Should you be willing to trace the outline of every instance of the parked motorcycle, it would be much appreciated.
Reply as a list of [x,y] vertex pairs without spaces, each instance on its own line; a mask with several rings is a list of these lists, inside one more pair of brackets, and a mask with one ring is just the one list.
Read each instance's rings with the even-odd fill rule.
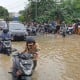
[[[12,75],[13,80],[31,80],[31,76],[32,76],[34,70],[33,69],[34,65],[34,61],[33,60],[34,56],[31,54],[27,54],[29,53],[25,54],[21,53],[23,54],[17,53],[14,55],[13,56],[13,60],[12,58],[13,62]],[[18,72],[19,75],[17,75]]]

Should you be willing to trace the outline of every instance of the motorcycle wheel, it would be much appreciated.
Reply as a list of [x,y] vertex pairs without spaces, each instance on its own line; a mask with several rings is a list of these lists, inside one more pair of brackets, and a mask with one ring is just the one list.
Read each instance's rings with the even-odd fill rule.
[[9,57],[11,53],[11,48],[7,49],[6,48],[6,52]]
[[63,38],[64,37],[66,36],[64,31],[62,34]]
[[34,60],[33,62],[34,64],[33,69],[34,71],[37,65],[37,60]]
[[28,78],[28,75],[27,78],[26,76],[24,80],[32,80],[30,75]]
[[12,80],[22,80],[21,77],[22,76],[17,77],[13,75],[12,76]]

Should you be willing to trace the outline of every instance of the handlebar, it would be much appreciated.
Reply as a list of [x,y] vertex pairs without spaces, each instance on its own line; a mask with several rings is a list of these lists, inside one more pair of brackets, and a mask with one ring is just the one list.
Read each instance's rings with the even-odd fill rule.
[[14,48],[14,50],[11,51],[13,52],[17,52],[13,54],[12,55],[12,56],[17,57],[21,59],[27,59],[25,60],[29,59],[33,59],[34,57],[34,55],[30,53],[25,53],[27,54],[23,53],[19,53],[16,48],[15,50]]

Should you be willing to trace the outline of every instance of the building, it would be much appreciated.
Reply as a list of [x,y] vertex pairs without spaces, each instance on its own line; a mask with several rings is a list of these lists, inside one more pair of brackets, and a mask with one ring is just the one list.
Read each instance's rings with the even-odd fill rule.
[[14,21],[19,21],[19,18],[20,14],[19,13],[11,12],[13,13],[9,13],[9,18],[10,16],[13,20]]
[[11,12],[10,14],[9,12],[9,17],[13,18],[14,17],[19,17],[21,15],[19,13]]

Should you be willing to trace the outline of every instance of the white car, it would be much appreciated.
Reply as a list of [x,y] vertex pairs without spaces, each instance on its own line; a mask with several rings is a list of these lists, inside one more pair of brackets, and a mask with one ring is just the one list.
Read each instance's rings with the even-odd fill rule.
[[25,39],[28,34],[27,30],[26,32],[26,27],[21,23],[15,23],[11,22],[10,24],[9,22],[9,32],[11,33],[13,40],[17,38],[18,39],[22,38]]
[[7,28],[7,26],[6,21],[0,21],[0,30],[5,29],[3,28]]

